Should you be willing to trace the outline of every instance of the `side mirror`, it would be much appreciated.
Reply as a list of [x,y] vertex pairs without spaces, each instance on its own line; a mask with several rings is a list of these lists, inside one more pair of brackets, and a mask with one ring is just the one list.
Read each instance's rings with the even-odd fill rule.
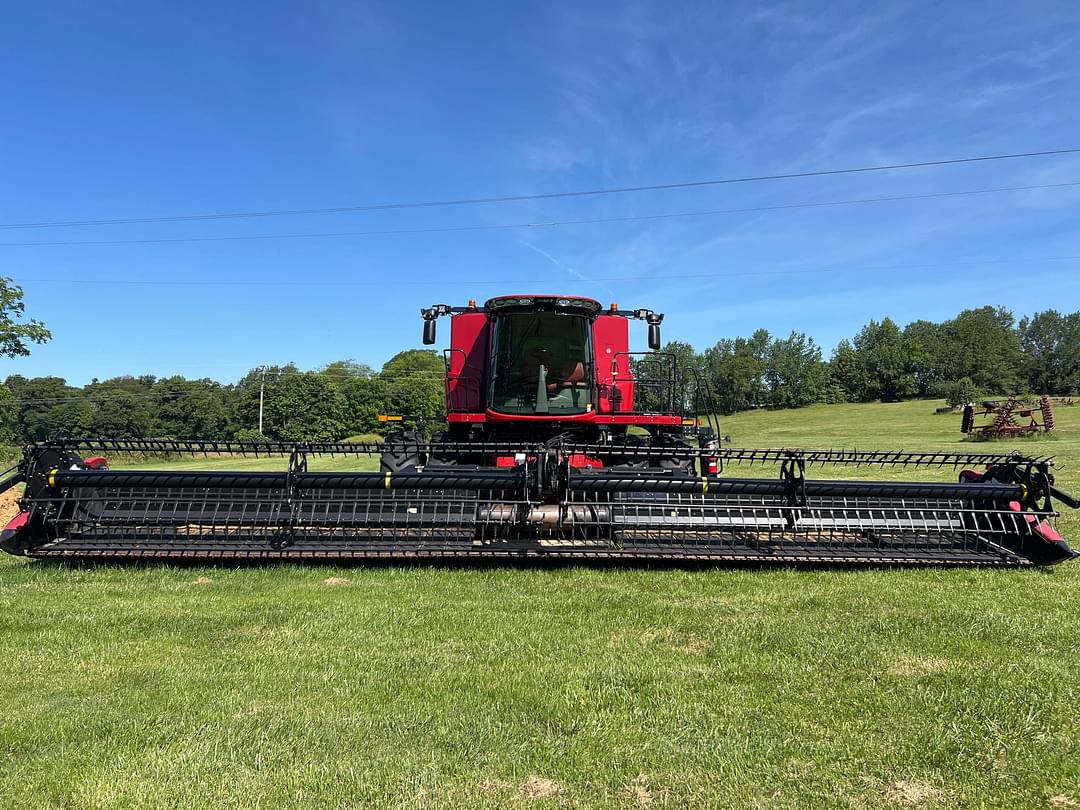
[[648,326],[648,343],[650,350],[658,351],[661,347],[660,325],[657,323],[650,323]]
[[434,318],[424,319],[423,334],[423,343],[426,345],[432,345],[436,343],[436,321]]

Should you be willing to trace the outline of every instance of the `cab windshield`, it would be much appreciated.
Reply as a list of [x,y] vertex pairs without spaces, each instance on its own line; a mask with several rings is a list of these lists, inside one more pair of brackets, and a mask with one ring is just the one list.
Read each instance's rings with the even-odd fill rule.
[[591,410],[591,387],[589,383],[588,319],[579,315],[533,311],[499,315],[495,321],[492,360],[492,408],[496,411],[513,414],[558,415],[580,414]]

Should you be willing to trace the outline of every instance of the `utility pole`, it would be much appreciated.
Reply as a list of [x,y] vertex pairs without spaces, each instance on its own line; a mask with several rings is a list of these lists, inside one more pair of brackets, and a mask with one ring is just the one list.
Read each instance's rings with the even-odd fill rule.
[[263,422],[264,402],[266,367],[262,365],[261,370],[259,403],[258,426],[258,431],[261,435],[263,432]]

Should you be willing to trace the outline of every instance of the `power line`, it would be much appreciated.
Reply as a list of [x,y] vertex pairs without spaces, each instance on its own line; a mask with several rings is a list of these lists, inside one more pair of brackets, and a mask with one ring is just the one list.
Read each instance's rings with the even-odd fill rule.
[[834,169],[818,170],[622,187],[556,192],[390,203],[379,203],[332,207],[141,217],[13,223],[0,224],[0,229],[18,229],[139,224],[325,214],[458,206],[634,193],[781,180],[900,170],[1061,155],[1080,153],[1080,147],[1063,149],[957,158]]
[[[711,272],[682,274],[607,276],[589,279],[594,283],[695,280],[721,278],[811,274],[829,272],[886,272],[980,266],[1080,261],[1080,255],[1050,257],[1020,257],[896,265],[826,265],[814,267],[769,270],[753,269],[728,272]],[[16,278],[17,283],[69,284],[95,286],[110,285],[165,286],[245,286],[328,287],[350,287],[371,288],[384,283],[396,286],[439,286],[446,282],[441,279],[420,280],[388,275],[383,281],[345,281],[254,279],[230,281],[226,280],[154,279],[124,279]],[[495,285],[505,287],[533,283],[527,280],[502,278],[498,279],[464,279],[454,281],[458,287]]]
[[1063,188],[1080,186],[1080,180],[1058,183],[1014,186],[909,195],[904,195],[720,209],[596,218],[500,224],[334,232],[240,235],[209,237],[186,237],[108,240],[69,240],[14,242],[0,242],[0,247],[67,246],[95,246],[271,240],[429,234],[520,229],[536,229],[578,225],[607,224],[775,211],[819,208],[992,194],[1010,192]]

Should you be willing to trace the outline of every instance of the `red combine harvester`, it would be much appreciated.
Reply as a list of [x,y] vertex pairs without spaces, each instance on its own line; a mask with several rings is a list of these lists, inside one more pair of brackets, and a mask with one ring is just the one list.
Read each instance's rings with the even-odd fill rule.
[[[152,557],[206,559],[475,558],[875,564],[1050,564],[1075,556],[1053,526],[1056,500],[1076,509],[1080,502],[1055,487],[1050,460],[997,453],[760,449],[720,447],[708,386],[679,369],[675,357],[659,351],[662,316],[646,309],[623,310],[574,296],[518,295],[457,308],[441,304],[422,310],[425,344],[434,344],[438,318],[450,318],[451,346],[445,351],[447,427],[426,442],[417,430],[403,430],[378,443],[64,439],[27,446],[22,463],[0,482],[0,490],[25,482],[21,512],[0,535],[0,547],[12,553],[41,557]],[[288,457],[288,467],[278,472],[110,470],[101,454],[133,453]],[[927,467],[953,471],[953,480],[912,482],[807,478],[808,468],[840,465]],[[321,472],[308,470],[309,458],[379,454],[380,472]],[[646,321],[650,352],[630,352],[629,320]],[[748,477],[724,474],[724,466],[771,465],[774,473]]]

